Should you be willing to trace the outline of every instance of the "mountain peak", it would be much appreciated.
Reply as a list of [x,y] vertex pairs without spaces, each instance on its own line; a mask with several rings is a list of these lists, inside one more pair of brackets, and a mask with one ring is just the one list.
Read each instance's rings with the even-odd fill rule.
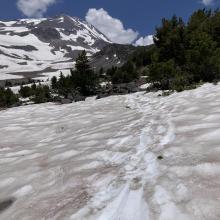
[[1,73],[9,73],[33,71],[43,71],[48,67],[55,70],[59,69],[68,68],[82,50],[86,50],[88,55],[92,55],[100,50],[105,46],[111,43],[106,36],[105,36],[94,27],[81,19],[64,14],[51,18],[29,19],[22,19],[14,21],[0,21],[0,50],[1,62],[0,69]]

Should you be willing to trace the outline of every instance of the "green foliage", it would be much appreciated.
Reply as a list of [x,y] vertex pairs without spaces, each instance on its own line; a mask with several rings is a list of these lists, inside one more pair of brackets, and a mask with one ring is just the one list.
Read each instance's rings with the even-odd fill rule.
[[114,84],[128,83],[136,80],[140,77],[140,73],[146,75],[148,72],[148,68],[147,66],[152,63],[152,60],[154,55],[155,49],[154,44],[153,46],[145,47],[137,47],[136,51],[132,54],[126,63],[122,65],[122,67],[113,67],[107,70],[106,74],[107,76],[113,84]]
[[24,98],[29,98],[35,103],[43,103],[47,102],[51,100],[51,92],[49,86],[45,85],[40,85],[42,84],[36,85],[35,83],[30,86],[32,87],[28,86],[21,86],[20,90],[19,91],[19,95]]
[[20,96],[24,98],[27,98],[33,95],[33,89],[31,87],[27,86],[21,86],[19,92]]
[[104,70],[102,66],[99,70],[99,77],[105,78],[104,77]]
[[89,65],[89,61],[84,50],[78,57],[76,61],[75,69],[71,69],[71,75],[65,77],[61,72],[60,76],[58,80],[54,77],[52,79],[52,84],[51,86],[54,91],[63,96],[66,97],[70,94],[77,92],[78,92],[82,95],[86,96],[95,94],[96,90],[98,86],[98,75],[93,71]]
[[83,51],[76,60],[75,70],[71,70],[71,80],[73,84],[74,88],[76,88],[81,94],[86,96],[95,94],[95,91],[98,85],[98,78],[97,74],[93,71],[89,65],[89,62],[85,51]]
[[51,95],[49,86],[45,85],[41,85],[41,84],[37,86],[36,87],[33,91],[33,97],[30,99],[35,102],[34,103],[38,104],[39,103],[43,103],[47,102],[51,100]]
[[54,90],[58,89],[57,88],[57,77],[55,76],[53,76],[51,80],[51,88]]
[[166,90],[172,90],[181,91],[186,89],[195,88],[198,83],[203,82],[212,82],[220,79],[220,13],[218,10],[214,12],[203,10],[199,10],[191,16],[187,25],[185,25],[181,18],[174,16],[170,19],[163,19],[160,27],[156,29],[156,33],[154,38],[155,46],[154,51],[151,56],[151,63],[149,66],[149,74],[148,81],[152,83],[156,88]]
[[124,64],[121,68],[118,68],[112,76],[112,82],[113,84],[128,83],[138,78],[139,76],[139,75],[136,70],[134,64],[130,61],[128,61],[128,62]]
[[167,61],[171,59],[172,59],[178,64],[182,64],[185,60],[184,52],[186,44],[187,38],[186,31],[186,27],[182,19],[175,16],[173,16],[171,20],[166,19],[162,19],[162,26],[157,28],[156,29],[156,33],[154,38],[154,42],[157,48],[159,62],[163,61]]
[[153,45],[146,47],[138,47],[134,53],[132,55],[130,59],[132,61],[136,68],[142,68],[140,67],[146,66],[150,64],[151,64],[153,56],[155,50],[155,46]]
[[209,19],[211,15],[211,11],[209,9],[208,11],[204,9],[199,9],[199,10],[193,13],[189,20],[188,25],[188,32],[192,32],[196,30],[197,29],[201,30],[200,31],[204,30],[206,25],[205,25]]
[[5,85],[5,87],[12,87],[12,83],[10,81],[6,80]]
[[10,107],[15,104],[18,104],[19,102],[18,96],[14,94],[12,90],[10,88],[4,89],[6,88],[0,88],[0,107]]
[[190,42],[189,40],[188,48],[185,53],[186,53],[187,61],[185,65],[186,69],[192,74],[195,82],[199,82],[201,80],[205,82],[212,82],[215,78],[217,73],[216,70],[216,65],[214,61],[212,60],[217,58],[216,50],[217,46],[217,43],[212,40],[211,36],[204,32],[200,32],[196,31],[190,35]]
[[107,70],[106,75],[111,79],[118,69],[117,67],[112,66],[111,68]]
[[177,73],[177,69],[173,60],[169,60],[164,62],[154,63],[150,66],[149,76],[148,78],[148,82],[155,84],[155,86],[163,90],[168,90],[175,77]]

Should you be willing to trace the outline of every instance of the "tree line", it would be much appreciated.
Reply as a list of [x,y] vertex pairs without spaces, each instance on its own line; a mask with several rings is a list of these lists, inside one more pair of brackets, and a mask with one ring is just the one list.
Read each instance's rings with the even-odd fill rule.
[[160,89],[181,91],[186,89],[195,87],[197,83],[206,82],[217,82],[220,77],[220,11],[218,10],[214,11],[202,9],[195,12],[189,19],[188,23],[184,23],[182,19],[174,16],[170,19],[163,19],[160,27],[156,28],[156,32],[154,39],[155,46],[150,55],[150,63],[148,66],[148,81]]
[[[154,39],[154,45],[146,47],[139,47],[133,54],[122,68],[116,68],[114,67],[107,71],[108,74],[112,76],[113,82],[126,82],[142,75],[147,76],[147,82],[151,84],[151,88],[165,90],[174,90],[179,92],[188,89],[196,88],[198,84],[206,82],[218,82],[220,78],[220,11],[218,10],[213,11],[211,10],[200,9],[192,14],[188,22],[186,24],[181,17],[174,16],[170,19],[163,18],[160,26],[156,28]],[[130,67],[127,69],[123,67]]]

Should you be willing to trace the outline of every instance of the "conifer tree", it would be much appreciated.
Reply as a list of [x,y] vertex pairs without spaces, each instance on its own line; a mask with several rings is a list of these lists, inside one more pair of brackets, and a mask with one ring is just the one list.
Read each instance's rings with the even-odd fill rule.
[[98,85],[98,77],[96,73],[91,68],[89,64],[89,61],[86,54],[86,51],[84,51],[80,54],[79,55],[77,59],[76,58],[75,70],[71,70],[71,80],[75,89],[77,89],[81,94],[86,96],[89,95],[95,94],[96,89]]

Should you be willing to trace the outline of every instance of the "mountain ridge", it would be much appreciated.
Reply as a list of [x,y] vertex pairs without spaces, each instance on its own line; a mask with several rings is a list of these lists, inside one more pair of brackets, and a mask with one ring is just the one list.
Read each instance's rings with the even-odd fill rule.
[[[20,78],[20,73],[24,78],[26,73],[31,71],[34,72],[43,72],[47,69],[56,70],[60,70],[72,67],[75,59],[82,50],[85,50],[90,57],[97,52],[98,52],[107,45],[112,44],[112,42],[103,34],[93,26],[85,21],[84,21],[79,18],[66,15],[60,15],[52,18],[28,19],[21,19],[9,21],[0,21],[0,57],[1,61],[0,68],[0,79]],[[19,73],[18,77],[15,73]]]

